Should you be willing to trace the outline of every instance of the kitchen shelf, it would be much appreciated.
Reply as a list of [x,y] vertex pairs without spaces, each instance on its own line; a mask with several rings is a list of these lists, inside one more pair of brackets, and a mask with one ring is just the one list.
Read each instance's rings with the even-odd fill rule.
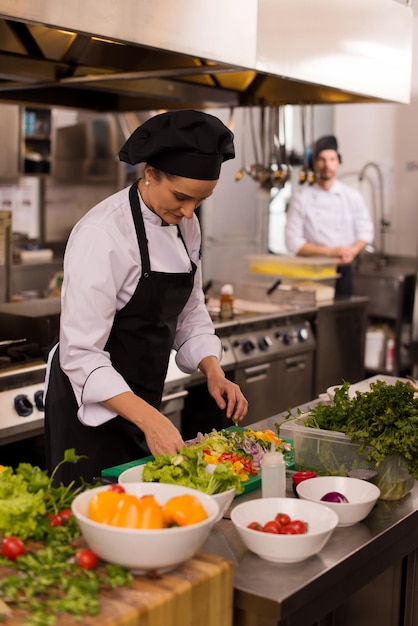
[[23,109],[22,118],[22,137],[21,160],[21,169],[24,174],[49,174],[51,170],[52,136],[51,129],[51,111],[47,109],[32,107],[27,107]]

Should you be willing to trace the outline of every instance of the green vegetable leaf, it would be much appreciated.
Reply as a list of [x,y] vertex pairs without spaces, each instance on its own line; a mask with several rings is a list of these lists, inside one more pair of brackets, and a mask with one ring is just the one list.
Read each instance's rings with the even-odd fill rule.
[[202,450],[185,446],[175,455],[156,455],[154,460],[149,462],[144,466],[142,478],[145,482],[158,482],[176,484],[197,489],[201,491],[212,495],[235,487],[238,493],[242,493],[243,487],[239,477],[234,474],[228,464],[218,464],[212,474],[207,471],[207,464],[204,460],[204,454]]
[[[418,398],[414,398],[414,391],[402,381],[398,381],[392,386],[383,381],[378,380],[370,384],[370,391],[361,393],[357,390],[353,398],[349,393],[350,384],[346,382],[340,387],[336,388],[333,404],[327,405],[320,403],[305,416],[288,414],[285,419],[301,419],[306,427],[342,432],[350,438],[351,442],[360,444],[360,450],[368,461],[378,465],[390,456],[399,456],[404,462],[405,467],[413,478],[418,479]],[[330,473],[336,473],[337,459],[321,459],[325,468]],[[321,444],[321,455],[325,454],[325,446]]]

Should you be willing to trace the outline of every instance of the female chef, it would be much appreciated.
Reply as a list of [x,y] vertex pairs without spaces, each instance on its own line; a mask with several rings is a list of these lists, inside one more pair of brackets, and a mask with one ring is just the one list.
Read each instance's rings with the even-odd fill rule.
[[50,353],[48,361],[45,406],[45,434],[47,466],[50,471],[61,461],[66,448],[75,448],[76,453],[87,457],[76,464],[64,463],[56,474],[56,482],[89,481],[103,469],[152,454],[175,454],[184,443],[179,431],[159,410],[170,353],[174,348],[179,369],[187,373],[199,370],[205,374],[209,392],[228,418],[241,420],[247,412],[247,402],[238,386],[226,378],[220,364],[222,349],[204,302],[200,261],[201,237],[195,210],[215,189],[223,162],[234,157],[233,134],[218,118],[200,111],[180,110],[156,115],[137,128],[120,151],[119,158],[130,164],[145,163],[143,176],[129,188],[121,190],[92,208],[75,226],[69,238],[65,253],[59,342]]

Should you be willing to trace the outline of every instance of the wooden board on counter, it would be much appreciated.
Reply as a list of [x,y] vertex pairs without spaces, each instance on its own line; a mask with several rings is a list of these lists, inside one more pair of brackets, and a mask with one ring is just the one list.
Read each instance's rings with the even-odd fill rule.
[[[217,555],[200,552],[196,556],[169,573],[155,577],[144,575],[136,576],[131,587],[121,587],[111,591],[101,592],[100,600],[101,612],[96,617],[86,616],[80,621],[67,614],[58,616],[55,626],[75,626],[81,624],[85,626],[197,626],[232,626],[233,614],[233,564]],[[14,608],[12,614],[3,621],[6,626],[22,626],[28,613]],[[1,568],[0,576],[6,576],[11,572]]]

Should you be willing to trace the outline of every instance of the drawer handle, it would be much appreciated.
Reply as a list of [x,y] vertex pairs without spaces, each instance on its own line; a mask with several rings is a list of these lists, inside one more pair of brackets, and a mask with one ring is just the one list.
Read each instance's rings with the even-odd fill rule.
[[246,375],[260,374],[265,372],[271,367],[270,363],[266,363],[268,364],[263,364],[250,367],[244,369],[245,376]]
[[188,391],[186,390],[182,390],[184,391],[181,391],[163,396],[161,402],[165,402],[186,397],[188,395]]

